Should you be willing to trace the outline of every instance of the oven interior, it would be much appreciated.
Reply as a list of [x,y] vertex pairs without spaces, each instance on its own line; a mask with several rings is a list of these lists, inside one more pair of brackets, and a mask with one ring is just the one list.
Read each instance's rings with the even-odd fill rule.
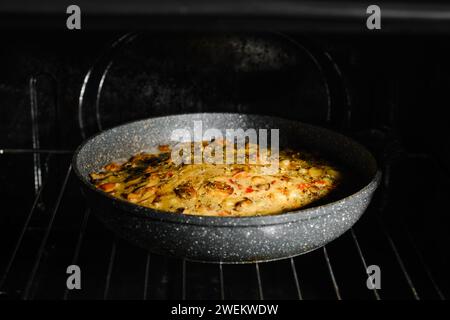
[[[263,33],[199,33],[153,32],[125,33],[110,31],[72,33],[48,32],[15,32],[3,36],[0,57],[0,175],[1,201],[0,230],[0,299],[11,299],[444,299],[450,295],[449,262],[449,225],[446,219],[450,152],[445,111],[450,82],[449,40],[446,36],[366,35],[333,35],[267,32]],[[324,247],[308,254],[275,262],[239,265],[204,264],[150,254],[117,238],[99,223],[85,201],[70,165],[72,153],[83,140],[95,133],[127,121],[168,114],[215,111],[267,114],[294,119],[327,127],[353,137],[369,148],[375,155],[383,172],[383,182],[368,210],[351,230]],[[77,264],[82,269],[82,290],[66,289],[67,266]],[[367,289],[367,268],[372,265],[380,266],[381,289]]]

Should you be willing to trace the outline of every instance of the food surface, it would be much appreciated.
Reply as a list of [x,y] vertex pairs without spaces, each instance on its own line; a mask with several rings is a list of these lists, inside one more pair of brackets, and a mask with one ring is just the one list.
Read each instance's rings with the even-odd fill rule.
[[[168,212],[209,216],[249,216],[277,214],[298,209],[314,202],[330,194],[340,184],[342,177],[341,171],[316,155],[307,152],[290,150],[281,150],[277,160],[278,168],[274,171],[268,169],[268,164],[249,162],[251,151],[259,150],[258,145],[246,144],[244,148],[233,147],[233,153],[245,155],[245,163],[239,164],[202,163],[197,164],[179,163],[172,158],[172,148],[168,145],[160,145],[155,152],[144,152],[136,155],[124,162],[116,162],[106,165],[101,171],[90,174],[91,182],[98,188],[118,198],[143,206]],[[197,143],[202,153],[211,142]],[[260,153],[256,151],[256,159]],[[193,151],[189,156],[193,159]],[[226,142],[223,142],[224,151]]]

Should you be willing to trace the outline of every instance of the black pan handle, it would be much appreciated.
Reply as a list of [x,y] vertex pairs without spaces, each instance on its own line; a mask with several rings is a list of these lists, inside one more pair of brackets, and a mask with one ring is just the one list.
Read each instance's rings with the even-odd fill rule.
[[380,207],[381,211],[388,204],[391,187],[391,173],[393,168],[404,159],[408,156],[407,152],[398,134],[392,128],[386,127],[381,127],[379,128],[374,128],[358,132],[354,136],[355,139],[367,147],[372,153],[374,155],[383,174],[379,192],[380,198]]
[[388,127],[379,127],[357,132],[354,136],[355,139],[366,146],[373,154],[376,158],[381,168],[394,165],[404,157],[405,157],[407,153],[402,143],[401,139],[394,130]]

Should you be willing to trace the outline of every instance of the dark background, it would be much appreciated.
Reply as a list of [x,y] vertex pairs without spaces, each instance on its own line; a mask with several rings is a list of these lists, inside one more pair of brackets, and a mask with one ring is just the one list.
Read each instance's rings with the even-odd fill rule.
[[[321,76],[312,64],[302,64],[301,73],[271,74],[257,73],[237,82],[227,65],[227,59],[215,61],[196,61],[196,55],[177,56],[177,52],[186,53],[184,42],[200,36],[212,39],[231,33],[240,37],[273,36],[270,20],[241,18],[241,24],[214,22],[180,30],[178,18],[171,22],[161,17],[150,22],[145,16],[120,20],[114,15],[88,18],[96,27],[71,32],[58,26],[65,16],[32,14],[29,19],[24,19],[24,12],[9,10],[1,24],[0,69],[0,149],[6,149],[0,157],[0,200],[2,204],[0,219],[0,273],[5,270],[31,208],[35,207],[14,262],[0,287],[3,297],[61,298],[64,292],[65,267],[70,264],[87,210],[74,176],[69,176],[65,193],[60,193],[70,160],[70,153],[87,137],[99,130],[92,107],[95,102],[89,95],[80,121],[80,92],[87,73],[111,53],[111,45],[135,26],[141,26],[137,42],[118,53],[103,86],[100,108],[103,129],[125,121],[163,114],[186,112],[223,110],[241,112],[273,114],[329,127],[354,137],[369,147],[389,174],[371,207],[355,228],[368,264],[379,264],[384,271],[382,297],[389,299],[438,298],[450,296],[449,268],[447,207],[450,151],[448,135],[448,94],[450,90],[450,38],[445,33],[445,21],[421,20],[427,27],[416,34],[411,31],[419,24],[392,23],[402,27],[393,32],[371,34],[361,29],[348,33],[335,32],[360,23],[363,16],[342,21],[332,16],[323,17],[324,25],[314,19],[306,24],[277,17],[283,32],[313,53],[325,71]],[[147,298],[220,298],[219,280],[215,267],[165,258],[147,254],[116,239],[94,220],[90,218],[79,256],[87,278],[83,292],[73,294],[73,298],[138,298],[144,289]],[[365,275],[350,233],[327,246],[343,298],[370,299],[374,296],[365,287]],[[322,255],[317,251],[295,260],[304,298],[336,298]],[[285,261],[260,265],[265,298],[296,298],[291,278],[286,275],[289,262]],[[231,298],[261,298],[252,266],[227,266],[224,271],[226,284],[225,295]],[[39,149],[67,150],[69,154],[35,156],[13,150],[33,148],[32,104],[37,112]],[[45,183],[42,193],[36,200],[35,163],[40,160]],[[333,118],[326,122],[327,98],[319,80],[323,77],[329,81]],[[175,68],[154,61],[170,61],[173,56],[201,69]],[[190,105],[178,89],[191,82],[197,84]],[[169,74],[151,92],[144,90],[160,74]],[[415,295],[404,271],[405,267],[416,291]],[[217,30],[204,33],[208,25],[214,25]],[[176,79],[171,91],[167,89],[172,79]],[[351,122],[344,114],[351,110]],[[338,66],[340,73],[336,74],[333,64]],[[181,269],[188,279],[182,280]]]

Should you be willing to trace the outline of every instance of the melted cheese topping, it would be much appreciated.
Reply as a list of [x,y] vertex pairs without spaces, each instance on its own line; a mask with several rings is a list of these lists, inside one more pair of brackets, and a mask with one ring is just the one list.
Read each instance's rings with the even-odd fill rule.
[[[322,198],[336,188],[341,179],[341,173],[327,162],[307,152],[287,150],[282,150],[279,154],[279,167],[277,171],[268,173],[267,165],[248,164],[249,150],[256,146],[247,144],[245,150],[234,149],[234,153],[245,152],[247,164],[213,164],[209,163],[193,164],[176,164],[171,158],[171,148],[167,145],[160,145],[158,153],[139,153],[123,163],[110,163],[99,172],[90,174],[92,183],[100,189],[118,198],[124,199],[139,205],[168,212],[210,216],[248,216],[277,214],[301,208]],[[201,151],[208,143],[204,142],[200,145]]]

